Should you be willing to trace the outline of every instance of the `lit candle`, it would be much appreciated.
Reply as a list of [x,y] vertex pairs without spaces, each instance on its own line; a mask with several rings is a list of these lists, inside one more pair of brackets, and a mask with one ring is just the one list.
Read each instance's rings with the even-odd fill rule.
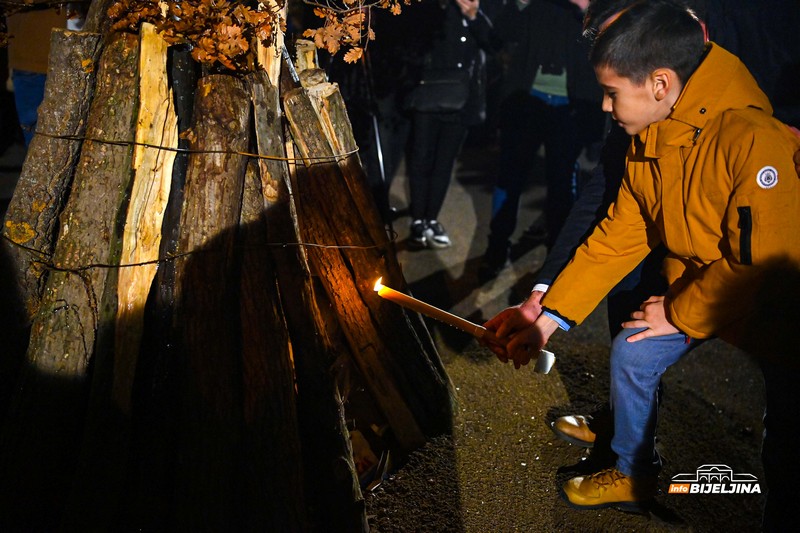
[[[383,298],[391,301],[409,309],[441,321],[465,332],[479,339],[485,339],[500,345],[504,344],[496,338],[493,332],[480,325],[474,323],[400,292],[383,285],[381,276],[374,285],[374,290]],[[555,360],[553,353],[546,350],[541,350],[534,367],[535,372],[548,374]]]
[[381,282],[383,278],[379,278],[374,287],[379,296],[412,310],[443,322],[467,333],[479,339],[486,337],[489,340],[493,340],[494,334],[482,326],[474,323],[400,292],[385,286]]

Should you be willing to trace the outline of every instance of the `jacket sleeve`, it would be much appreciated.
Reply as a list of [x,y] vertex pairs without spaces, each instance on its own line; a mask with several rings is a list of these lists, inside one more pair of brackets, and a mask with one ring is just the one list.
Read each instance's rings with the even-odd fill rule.
[[723,135],[721,145],[727,146],[726,163],[732,190],[723,226],[722,257],[706,265],[667,300],[667,310],[674,325],[692,337],[701,338],[724,334],[729,329],[758,314],[769,316],[774,297],[765,297],[762,288],[766,282],[774,282],[771,278],[788,268],[796,270],[800,267],[800,181],[795,171],[792,156],[800,143],[782,124],[774,123],[757,129],[748,122],[746,129],[731,124],[721,130],[730,132],[730,143]]
[[497,0],[482,0],[480,8],[474,20],[467,21],[468,28],[481,49],[489,53],[493,53],[499,51],[503,46],[503,41],[493,22],[499,15],[499,11],[494,4]]
[[574,257],[557,278],[546,294],[543,300],[544,307],[570,324],[580,324],[615,285],[641,262],[660,241],[657,230],[653,225],[647,223],[634,196],[629,178],[625,176],[616,201],[609,209],[608,216],[599,223],[589,238],[577,249]]

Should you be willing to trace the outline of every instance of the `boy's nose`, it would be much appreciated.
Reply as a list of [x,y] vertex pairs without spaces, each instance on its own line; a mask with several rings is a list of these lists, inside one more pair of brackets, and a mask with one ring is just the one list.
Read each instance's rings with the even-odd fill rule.
[[603,112],[612,112],[612,104],[611,99],[608,95],[604,95],[601,107]]

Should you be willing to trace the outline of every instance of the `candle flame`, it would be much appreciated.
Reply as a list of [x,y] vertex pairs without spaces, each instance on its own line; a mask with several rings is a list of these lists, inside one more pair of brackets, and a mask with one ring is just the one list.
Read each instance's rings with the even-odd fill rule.
[[384,287],[381,282],[382,281],[382,277],[380,277],[376,282],[374,286],[374,291],[378,292],[382,288]]

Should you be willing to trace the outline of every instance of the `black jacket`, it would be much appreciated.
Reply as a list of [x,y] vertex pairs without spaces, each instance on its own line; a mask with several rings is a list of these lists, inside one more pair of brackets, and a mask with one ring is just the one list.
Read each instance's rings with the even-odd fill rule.
[[510,0],[498,21],[498,25],[506,41],[511,57],[506,69],[503,93],[505,97],[520,92],[527,94],[532,86],[540,64],[545,72],[557,74],[566,69],[567,76],[568,94],[571,101],[591,101],[599,104],[602,94],[588,60],[589,42],[582,37],[582,11],[568,0],[532,0],[521,12],[514,1]]
[[486,52],[493,52],[500,49],[502,44],[491,20],[492,13],[498,11],[498,0],[481,0],[479,13],[472,22],[465,18],[453,0],[424,0],[416,18],[420,23],[419,29],[420,42],[425,44],[418,76],[422,77],[427,69],[471,69],[471,83],[469,100],[458,116],[467,124],[476,124],[485,120],[486,106]]

